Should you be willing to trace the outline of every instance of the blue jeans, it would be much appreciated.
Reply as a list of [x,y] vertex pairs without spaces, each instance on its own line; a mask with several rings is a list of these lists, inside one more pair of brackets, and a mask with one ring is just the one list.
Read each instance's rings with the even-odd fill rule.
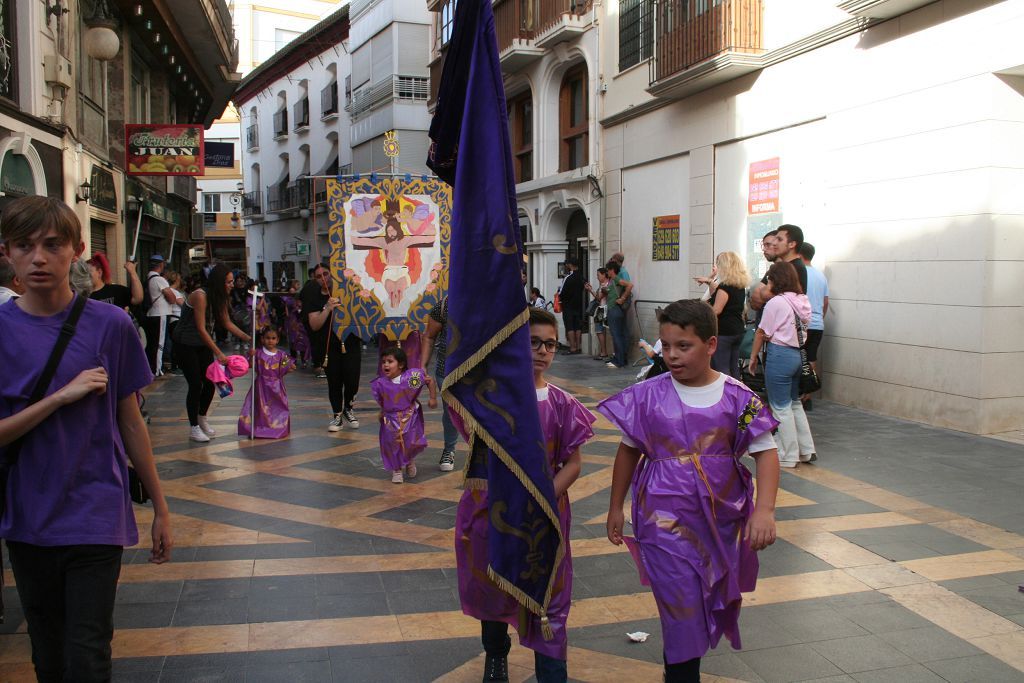
[[716,349],[711,362],[713,369],[738,379],[740,378],[739,365],[739,348],[744,335],[719,335]]
[[626,315],[625,311],[618,305],[613,302],[608,304],[607,319],[607,324],[610,330],[612,336],[614,347],[613,363],[620,367],[624,367],[627,363],[627,346],[628,342],[627,338]]
[[[444,403],[443,399],[441,399],[442,418],[444,445],[442,450],[454,452],[459,438],[459,434],[452,421],[448,410]],[[440,391],[444,379],[444,375],[439,374],[435,365],[435,379],[438,393],[440,399]]]
[[801,369],[800,350],[795,348],[769,343],[767,347],[767,354],[764,371],[768,399],[773,415],[779,422],[777,441],[780,461],[793,463],[807,459],[816,451],[808,422],[799,397],[799,380]]

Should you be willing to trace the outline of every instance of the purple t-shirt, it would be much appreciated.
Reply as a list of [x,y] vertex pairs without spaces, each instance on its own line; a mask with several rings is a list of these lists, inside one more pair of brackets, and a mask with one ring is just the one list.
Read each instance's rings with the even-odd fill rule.
[[[104,366],[109,376],[108,390],[102,395],[92,394],[72,404],[61,407],[27,434],[8,481],[6,509],[0,522],[0,538],[44,546],[91,544],[131,546],[139,540],[128,489],[127,457],[117,423],[117,402],[147,386],[152,380],[148,362],[130,318],[122,309],[96,301],[88,301],[46,395],[59,390],[84,370]],[[0,306],[0,419],[23,409],[57,339],[60,328],[70,313],[71,304],[62,313],[48,318],[27,314],[16,305]]]

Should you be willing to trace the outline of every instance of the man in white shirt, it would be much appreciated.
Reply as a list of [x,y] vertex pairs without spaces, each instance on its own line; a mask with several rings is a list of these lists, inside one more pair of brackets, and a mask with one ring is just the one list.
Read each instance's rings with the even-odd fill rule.
[[154,376],[162,376],[164,339],[166,332],[166,321],[171,312],[171,307],[175,300],[175,296],[168,282],[162,275],[167,265],[161,255],[155,253],[150,259],[149,270],[145,284],[147,299],[150,303],[143,325],[146,336],[146,355]]
[[16,276],[12,262],[6,257],[0,257],[0,305],[1,305],[12,299],[19,297],[22,290],[22,287]]

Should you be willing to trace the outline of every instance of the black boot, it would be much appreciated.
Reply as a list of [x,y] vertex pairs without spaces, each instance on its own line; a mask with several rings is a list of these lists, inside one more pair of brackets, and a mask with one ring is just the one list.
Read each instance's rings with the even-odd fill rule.
[[508,681],[508,675],[507,656],[500,657],[487,655],[485,659],[483,682],[485,683],[497,681]]

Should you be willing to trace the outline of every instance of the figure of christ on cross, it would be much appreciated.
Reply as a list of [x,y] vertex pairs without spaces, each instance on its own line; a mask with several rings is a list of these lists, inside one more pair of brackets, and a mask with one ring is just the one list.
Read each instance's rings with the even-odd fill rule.
[[412,283],[409,265],[409,249],[433,247],[436,237],[436,230],[418,235],[406,235],[396,217],[390,216],[386,223],[383,237],[351,237],[354,249],[377,249],[381,251],[385,265],[380,280],[389,296],[391,308],[398,308],[405,291]]

